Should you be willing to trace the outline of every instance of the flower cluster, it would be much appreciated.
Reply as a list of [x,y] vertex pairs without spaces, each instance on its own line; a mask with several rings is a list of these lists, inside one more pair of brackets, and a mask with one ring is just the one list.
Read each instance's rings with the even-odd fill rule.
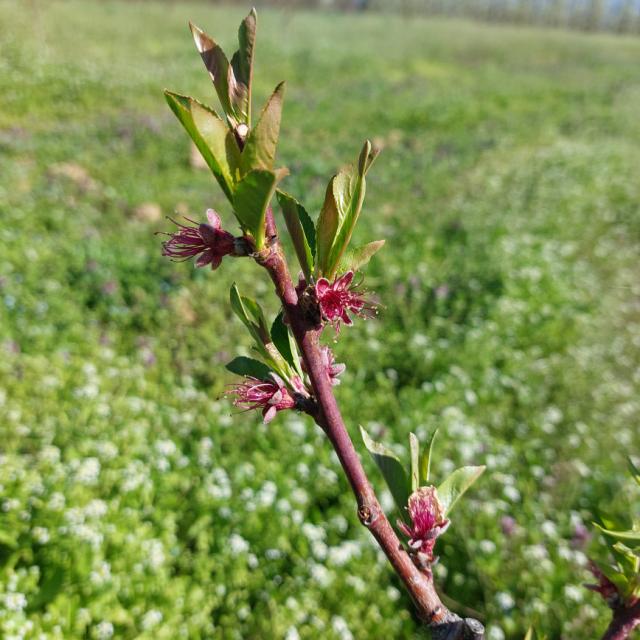
[[408,544],[411,550],[419,554],[424,554],[424,559],[429,565],[435,561],[433,552],[436,539],[446,531],[450,523],[445,517],[444,509],[438,497],[436,488],[432,486],[418,488],[409,498],[408,510],[411,521],[411,526],[399,521],[398,526],[402,532],[409,538]]
[[262,380],[252,377],[247,377],[242,383],[235,385],[230,392],[235,395],[234,405],[243,407],[247,410],[258,409],[262,410],[263,419],[265,424],[270,422],[276,415],[278,411],[295,408],[296,404],[295,399],[281,378],[276,374],[271,372],[271,380]]
[[348,271],[343,275],[335,278],[334,282],[330,282],[325,278],[320,278],[315,285],[315,292],[322,317],[334,326],[335,330],[339,331],[341,322],[347,325],[353,325],[350,313],[361,317],[365,317],[374,311],[374,307],[352,283],[354,275],[353,271]]
[[196,262],[196,267],[203,267],[211,264],[212,271],[219,267],[224,256],[235,253],[235,239],[233,235],[222,229],[219,215],[212,209],[208,209],[206,213],[208,222],[199,224],[192,220],[185,218],[188,222],[191,222],[194,226],[185,225],[170,219],[180,229],[172,234],[164,233],[171,237],[163,245],[162,255],[178,260],[186,260],[195,256],[199,256]]

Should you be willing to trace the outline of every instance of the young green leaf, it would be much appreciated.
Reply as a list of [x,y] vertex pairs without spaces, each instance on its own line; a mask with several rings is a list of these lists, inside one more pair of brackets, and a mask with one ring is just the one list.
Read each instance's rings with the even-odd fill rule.
[[419,488],[420,484],[419,454],[420,445],[417,436],[413,433],[409,433],[410,450],[411,472],[410,485],[411,483],[411,492],[415,492]]
[[360,426],[361,435],[365,446],[371,455],[381,472],[395,501],[397,507],[403,519],[407,518],[406,508],[409,496],[409,483],[406,471],[397,456],[389,449],[383,445],[372,440],[364,428]]
[[623,595],[627,595],[629,592],[629,580],[627,576],[616,568],[606,563],[598,562],[598,567],[608,580],[609,579]]
[[239,290],[234,282],[230,290],[230,302],[232,309],[237,316],[245,325],[253,337],[260,351],[264,353],[264,345],[270,341],[270,336],[264,315],[261,308],[258,303],[251,299],[240,295]]
[[295,341],[284,321],[284,315],[282,310],[275,319],[271,328],[271,337],[272,341],[283,358],[302,380],[303,374],[300,363],[300,358]]
[[242,170],[244,174],[253,169],[261,169],[272,170],[274,166],[277,146],[279,136],[283,99],[284,95],[285,83],[281,82],[276,88],[266,104],[256,125],[249,133],[241,156]]
[[451,473],[437,488],[438,496],[445,510],[445,515],[448,515],[462,495],[463,495],[485,470],[486,466],[466,466],[458,469]]
[[271,371],[269,367],[260,361],[247,357],[239,356],[227,364],[226,367],[232,373],[242,376],[250,376],[261,380],[265,380],[268,378]]
[[634,480],[640,485],[640,469],[636,466],[630,456],[627,459],[630,472]]
[[385,240],[378,240],[360,246],[353,249],[347,249],[340,262],[340,266],[339,270],[342,272],[353,271],[357,271],[367,264],[370,260],[385,244]]
[[313,224],[309,215],[303,206],[294,198],[290,195],[280,190],[276,190],[276,195],[282,211],[288,231],[293,243],[296,254],[305,278],[309,281],[312,274],[314,261],[315,237],[315,230]]
[[168,104],[191,138],[209,167],[228,199],[232,202],[236,176],[240,166],[240,151],[233,134],[222,120],[215,112],[191,97],[181,95],[165,90],[165,96]]
[[211,37],[190,21],[189,26],[192,33],[195,45],[209,73],[223,110],[231,120],[234,127],[240,120],[236,114],[236,110],[231,100],[231,93],[236,91],[235,86],[236,82],[233,70],[223,50]]
[[421,482],[428,484],[430,479],[431,462],[433,458],[432,452],[434,444],[439,428],[436,428],[433,432],[429,440],[421,457],[420,464],[420,468]]
[[372,149],[371,144],[367,139],[360,154],[357,166],[350,165],[340,170],[331,180],[326,191],[325,200],[318,220],[317,231],[317,274],[330,279],[334,277],[344,253],[349,243],[363,204],[366,188],[365,176],[378,154],[377,150]]
[[265,239],[265,221],[266,211],[275,190],[277,184],[287,173],[286,169],[280,169],[276,171],[253,170],[245,175],[236,187],[233,199],[234,211],[243,229],[253,236],[257,251],[263,248]]
[[230,97],[237,111],[243,115],[245,123],[250,127],[251,121],[251,93],[253,69],[253,59],[257,26],[257,15],[254,7],[241,24],[238,32],[239,48],[232,57],[231,64],[237,86],[243,89]]
[[640,529],[635,529],[623,531],[610,530],[596,523],[593,523],[602,533],[606,535],[614,538],[619,540],[623,540],[633,542],[640,543]]
[[316,230],[316,275],[329,277],[329,259],[331,248],[337,234],[340,222],[340,218],[334,194],[334,186],[337,176],[333,176],[330,181],[326,189],[324,202],[318,218]]
[[[632,549],[626,545],[618,541],[613,545],[612,550],[619,564],[624,570],[624,574],[639,574],[640,570],[640,548]],[[640,580],[640,575],[638,575],[638,579]]]

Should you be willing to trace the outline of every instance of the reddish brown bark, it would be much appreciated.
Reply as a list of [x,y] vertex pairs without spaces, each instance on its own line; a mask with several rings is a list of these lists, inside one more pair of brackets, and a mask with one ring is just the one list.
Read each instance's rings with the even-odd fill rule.
[[613,618],[602,639],[603,640],[626,640],[637,627],[640,627],[640,599],[633,606],[627,607],[618,607],[613,610]]
[[319,339],[320,329],[311,325],[307,315],[298,303],[298,296],[288,271],[287,265],[276,235],[272,212],[268,211],[267,225],[269,247],[255,259],[268,271],[285,311],[286,317],[301,352],[313,390],[316,406],[311,413],[318,424],[325,432],[334,448],[357,501],[357,512],[361,523],[368,528],[384,552],[393,568],[404,584],[415,604],[419,617],[432,628],[434,637],[450,640],[461,640],[465,638],[480,640],[484,637],[484,630],[481,624],[474,620],[462,620],[446,608],[436,592],[432,577],[418,569],[404,548],[382,509],[365,472],[343,420],[321,357]]

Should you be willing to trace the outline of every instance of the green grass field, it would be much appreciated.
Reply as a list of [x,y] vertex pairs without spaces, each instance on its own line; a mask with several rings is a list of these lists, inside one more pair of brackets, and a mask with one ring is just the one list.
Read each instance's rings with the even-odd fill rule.
[[[198,219],[213,205],[231,228],[232,216],[210,174],[190,167],[188,139],[162,99],[164,86],[216,103],[186,25],[190,18],[231,47],[242,11],[201,4],[0,0],[0,637],[9,639],[154,638],[373,640],[416,637],[419,627],[400,585],[357,520],[349,489],[323,435],[305,417],[281,415],[266,428],[255,414],[238,414],[222,396],[232,378],[221,366],[250,345],[226,305],[231,282],[265,300],[270,287],[249,261],[228,261],[215,273],[164,260],[154,231],[169,228],[163,216],[179,211]],[[336,353],[349,366],[337,393],[354,439],[360,423],[402,452],[410,430],[423,437],[439,425],[442,429],[435,471],[439,478],[460,463],[489,465],[439,544],[438,584],[454,603],[464,603],[489,625],[489,640],[521,638],[531,622],[551,638],[592,638],[606,626],[607,608],[580,586],[587,578],[580,528],[600,508],[624,514],[634,497],[624,477],[624,455],[640,451],[640,180],[640,40],[449,21],[266,11],[259,15],[256,106],[282,78],[288,85],[279,159],[292,170],[284,186],[316,214],[329,176],[371,136],[385,148],[372,172],[357,240],[389,239],[367,271],[366,285],[384,304],[380,317],[343,331]],[[367,457],[365,461],[379,490],[384,484]]]

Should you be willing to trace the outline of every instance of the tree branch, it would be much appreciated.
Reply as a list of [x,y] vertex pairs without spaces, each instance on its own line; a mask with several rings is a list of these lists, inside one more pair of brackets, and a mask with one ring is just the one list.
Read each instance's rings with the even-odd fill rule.
[[640,599],[631,606],[620,606],[613,609],[613,618],[610,624],[601,640],[626,640],[631,634],[636,627],[640,627]]
[[418,569],[403,546],[382,509],[363,468],[343,420],[321,358],[319,338],[321,329],[312,326],[298,303],[298,297],[287,267],[286,261],[277,237],[272,212],[269,210],[269,247],[256,257],[257,262],[267,270],[276,288],[276,292],[282,303],[286,317],[301,352],[312,387],[317,406],[314,418],[327,435],[335,450],[356,498],[358,516],[362,524],[367,527],[378,543],[414,601],[419,617],[432,628],[434,640],[483,640],[484,629],[481,623],[472,619],[463,620],[455,614],[451,613],[441,601],[434,587],[432,576]]

